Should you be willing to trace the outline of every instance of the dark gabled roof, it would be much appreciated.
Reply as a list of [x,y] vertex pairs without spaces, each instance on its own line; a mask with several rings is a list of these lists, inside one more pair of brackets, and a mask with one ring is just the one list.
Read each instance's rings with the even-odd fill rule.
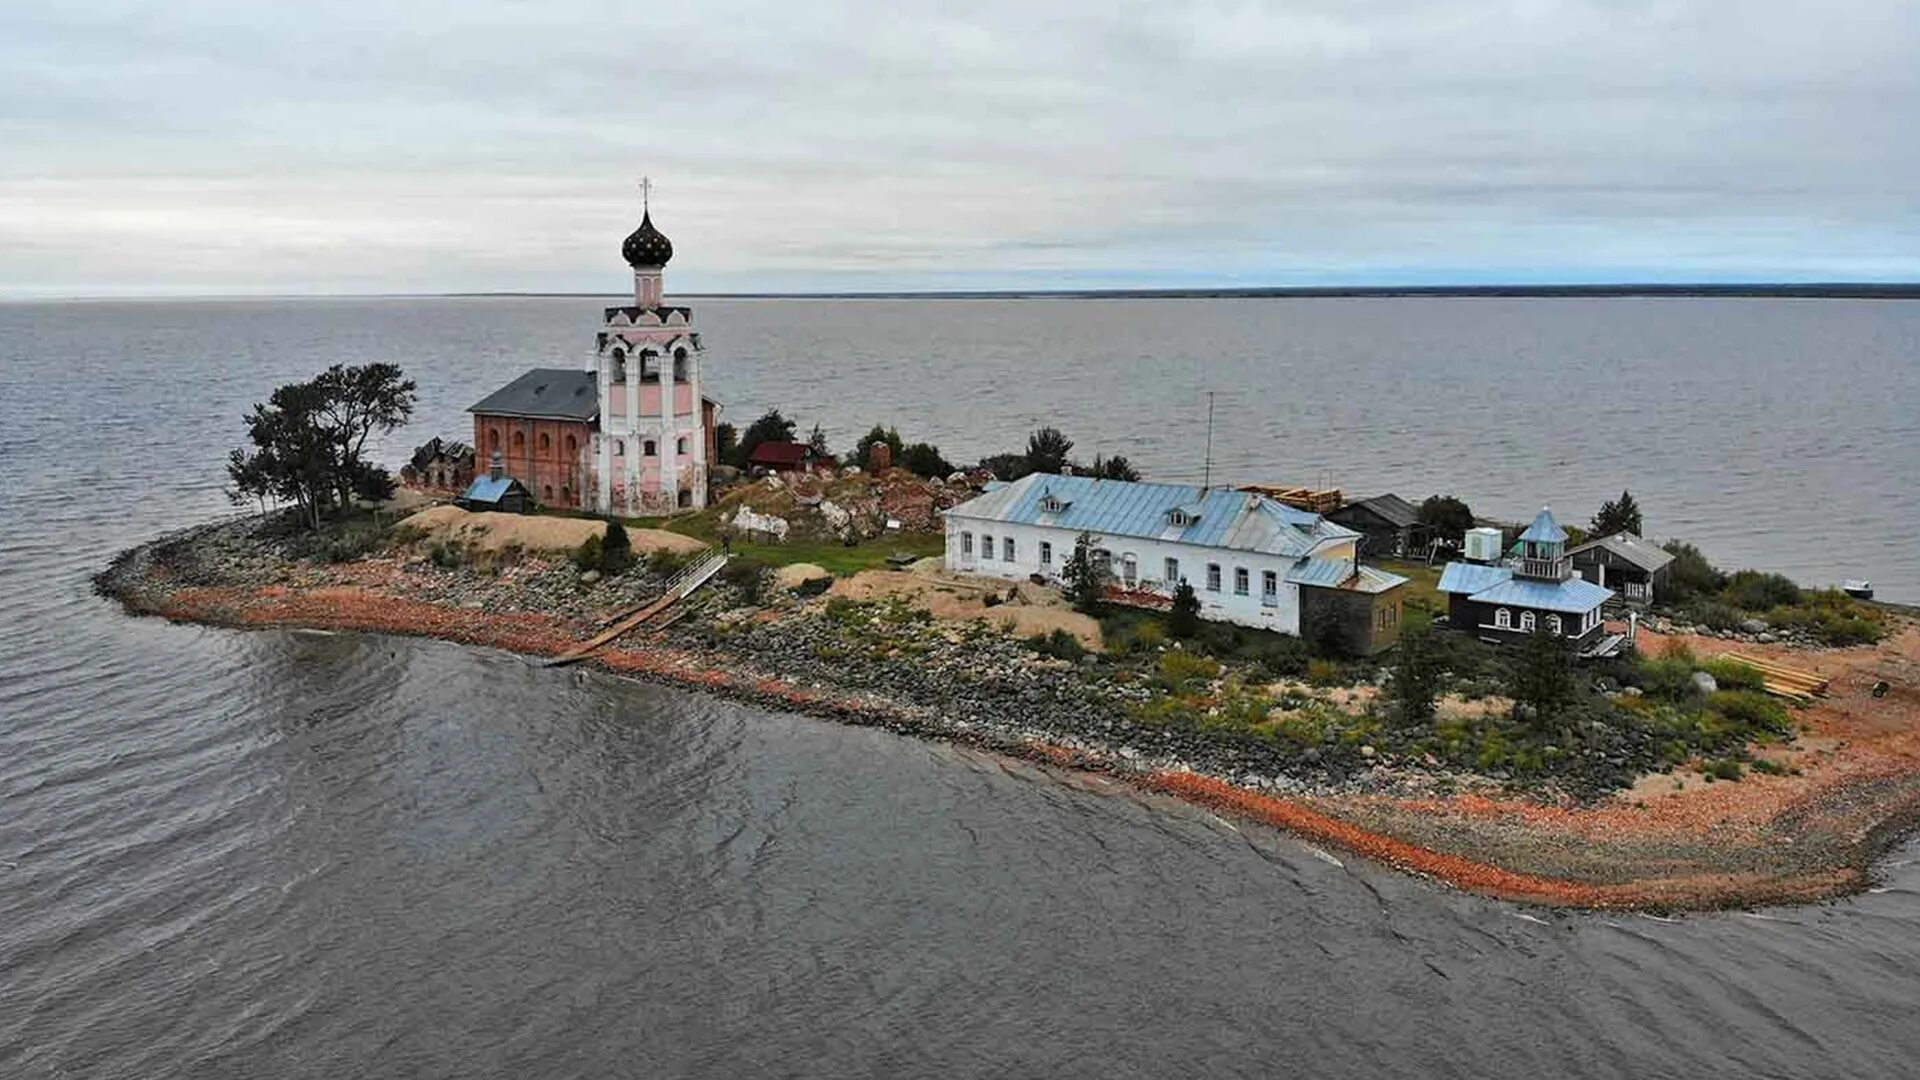
[[470,413],[518,417],[591,421],[599,415],[597,373],[575,369],[533,369],[468,408]]
[[788,441],[768,441],[757,444],[749,457],[749,462],[753,464],[771,465],[803,463],[807,459],[809,448],[806,444]]
[[1364,508],[1397,528],[1409,528],[1416,524],[1418,512],[1416,507],[1396,495],[1389,493],[1347,503],[1348,507]]
[[1630,532],[1621,532],[1591,540],[1570,550],[1567,555],[1572,556],[1603,547],[1625,561],[1649,573],[1655,573],[1673,561],[1673,555],[1657,545]]

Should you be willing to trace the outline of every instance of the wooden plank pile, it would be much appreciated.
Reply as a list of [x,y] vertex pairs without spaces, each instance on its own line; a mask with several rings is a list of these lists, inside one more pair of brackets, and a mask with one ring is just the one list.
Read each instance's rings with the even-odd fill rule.
[[1724,653],[1721,659],[1751,667],[1761,675],[1765,692],[1802,703],[1809,703],[1814,697],[1827,695],[1830,689],[1830,680],[1815,673],[1738,653]]

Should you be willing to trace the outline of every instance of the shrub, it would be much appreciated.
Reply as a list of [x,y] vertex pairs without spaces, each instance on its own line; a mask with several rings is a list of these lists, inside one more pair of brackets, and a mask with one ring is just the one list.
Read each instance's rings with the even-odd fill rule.
[[1754,570],[1741,570],[1731,576],[1722,591],[1722,598],[1728,603],[1749,611],[1765,611],[1777,607],[1798,605],[1802,600],[1801,590],[1792,581],[1781,574]]
[[1314,686],[1329,686],[1338,685],[1342,680],[1343,670],[1337,662],[1323,658],[1316,658],[1309,661],[1306,667],[1306,678]]
[[1758,670],[1744,663],[1716,656],[1700,664],[1699,669],[1712,675],[1721,690],[1741,690],[1762,691],[1764,686],[1764,678]]
[[1780,735],[1791,732],[1791,720],[1787,710],[1781,703],[1759,691],[1743,689],[1717,691],[1707,697],[1706,708],[1734,729],[1730,734],[1749,737],[1756,734]]
[[1196,592],[1188,581],[1182,580],[1176,586],[1168,619],[1168,630],[1174,637],[1184,639],[1193,637],[1199,630],[1201,605]]
[[721,571],[721,578],[734,588],[739,599],[745,606],[758,606],[763,602],[768,576],[767,567],[750,559],[736,558],[729,561]]
[[1435,495],[1428,498],[1421,503],[1417,511],[1417,522],[1436,538],[1456,543],[1460,542],[1465,531],[1474,527],[1474,517],[1467,503],[1451,495]]
[[669,577],[688,566],[699,553],[691,552],[678,552],[662,548],[649,552],[645,559],[649,571],[659,576]]
[[573,552],[571,558],[576,567],[582,571],[598,570],[602,562],[603,542],[600,536],[594,535],[586,538]]
[[611,519],[607,522],[605,534],[601,541],[599,569],[608,573],[620,573],[632,565],[634,558],[630,539],[622,523]]
[[929,478],[946,476],[955,471],[953,465],[943,457],[937,447],[928,443],[920,442],[907,445],[901,452],[897,460],[900,465],[919,476]]
[[1671,540],[1662,547],[1675,558],[1669,569],[1670,587],[1677,599],[1683,600],[1698,596],[1716,595],[1726,584],[1726,576],[1711,564],[1697,546],[1680,540]]
[[1742,612],[1726,603],[1715,600],[1707,599],[1694,601],[1685,609],[1688,616],[1698,623],[1717,631],[1736,630],[1745,617]]
[[1174,649],[1162,654],[1159,660],[1156,673],[1156,681],[1167,690],[1185,689],[1194,683],[1211,681],[1219,676],[1222,667],[1218,661],[1180,649]]
[[461,546],[447,541],[438,541],[428,548],[428,560],[435,566],[448,569],[457,568],[465,562],[465,551]]
[[1704,763],[1702,770],[1708,778],[1721,780],[1736,781],[1740,780],[1742,775],[1742,766],[1738,760],[1730,757],[1723,757]]
[[1071,661],[1077,661],[1086,655],[1087,651],[1078,638],[1066,630],[1057,628],[1047,635],[1036,634],[1027,639],[1028,645],[1041,655]]
[[1788,775],[1789,769],[1785,766],[1768,759],[1760,758],[1752,761],[1750,765],[1753,771],[1767,775],[1778,776]]

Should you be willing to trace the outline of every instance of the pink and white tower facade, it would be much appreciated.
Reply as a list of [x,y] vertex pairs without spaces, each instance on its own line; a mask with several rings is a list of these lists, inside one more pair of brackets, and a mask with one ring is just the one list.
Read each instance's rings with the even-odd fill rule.
[[700,509],[707,504],[708,466],[714,455],[713,434],[716,406],[702,395],[702,342],[693,328],[691,308],[663,303],[663,269],[674,253],[671,242],[650,221],[650,207],[643,205],[643,221],[622,245],[622,254],[634,273],[633,304],[607,308],[597,340],[599,427],[592,449],[596,478],[592,509],[606,514],[650,515]]

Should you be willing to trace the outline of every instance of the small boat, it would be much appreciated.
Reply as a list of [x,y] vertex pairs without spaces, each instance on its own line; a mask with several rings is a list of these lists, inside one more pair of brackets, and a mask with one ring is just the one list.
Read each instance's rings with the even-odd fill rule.
[[1842,582],[1841,589],[1845,594],[1856,599],[1865,600],[1872,600],[1874,591],[1870,581],[1855,579],[1849,579]]

